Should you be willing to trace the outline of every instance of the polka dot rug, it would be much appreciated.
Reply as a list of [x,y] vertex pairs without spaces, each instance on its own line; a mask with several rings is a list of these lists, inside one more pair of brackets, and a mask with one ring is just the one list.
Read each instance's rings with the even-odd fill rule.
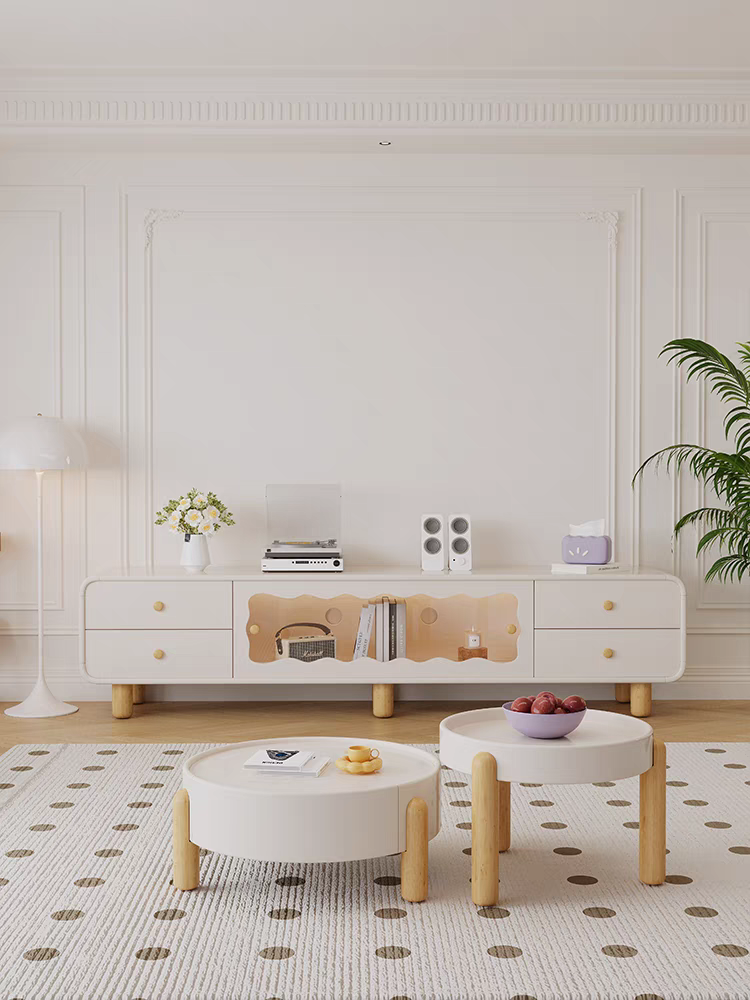
[[430,845],[430,897],[420,905],[401,900],[398,856],[357,863],[314,865],[260,863],[203,853],[200,889],[176,892],[170,884],[171,797],[180,783],[181,762],[207,745],[17,746],[0,758],[0,1000],[391,1000],[748,1000],[750,983],[750,744],[669,744],[667,883],[651,888],[638,882],[638,778],[580,786],[512,785],[513,841],[500,863],[499,904],[477,909],[470,901],[471,794],[468,775],[442,769],[442,831]]

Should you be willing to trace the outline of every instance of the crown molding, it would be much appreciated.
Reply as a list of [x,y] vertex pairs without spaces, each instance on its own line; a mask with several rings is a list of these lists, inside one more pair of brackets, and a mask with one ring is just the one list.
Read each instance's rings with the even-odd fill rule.
[[656,80],[442,79],[282,78],[30,75],[0,76],[0,134],[37,133],[163,134],[308,135],[367,134],[525,136],[699,136],[750,137],[750,80]]

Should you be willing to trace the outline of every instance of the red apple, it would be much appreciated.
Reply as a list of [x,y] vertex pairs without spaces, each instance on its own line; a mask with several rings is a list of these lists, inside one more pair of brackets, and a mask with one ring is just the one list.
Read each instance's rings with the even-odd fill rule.
[[531,714],[552,714],[555,709],[555,703],[548,698],[539,698],[538,696],[535,700],[531,708]]
[[585,700],[579,696],[572,695],[563,700],[563,707],[572,713],[579,712],[585,710],[587,706]]
[[563,703],[562,699],[558,697],[556,697],[555,702],[556,700],[556,705],[558,708],[562,707]]
[[554,709],[554,713],[552,714],[569,714],[567,710],[563,707],[559,706]]
[[553,703],[557,702],[556,696],[552,692],[548,691],[544,691],[539,693],[536,697],[539,698],[549,698]]
[[514,700],[511,706],[512,711],[524,713],[530,713],[532,704],[531,700],[525,697],[519,697]]

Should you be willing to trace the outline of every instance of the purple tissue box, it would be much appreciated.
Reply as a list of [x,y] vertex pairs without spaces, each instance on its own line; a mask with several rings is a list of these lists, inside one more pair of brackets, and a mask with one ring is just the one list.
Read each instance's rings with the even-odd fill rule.
[[562,541],[562,558],[565,563],[572,564],[604,565],[610,561],[611,553],[611,538],[605,535],[601,536],[577,536],[565,535]]

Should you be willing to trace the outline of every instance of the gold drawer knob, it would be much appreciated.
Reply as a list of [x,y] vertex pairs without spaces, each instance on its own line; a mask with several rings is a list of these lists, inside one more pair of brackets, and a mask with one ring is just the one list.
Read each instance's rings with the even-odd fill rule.
[[153,607],[155,611],[160,612],[164,609],[165,605],[162,601],[158,601],[154,602]]
[[613,657],[614,653],[614,651],[610,648],[605,648],[603,651],[603,656],[608,659]]
[[611,600],[607,600],[603,602],[603,606],[604,610],[609,611],[613,610],[614,606],[615,606],[613,602]]
[[256,624],[254,624],[249,627],[249,632],[253,635],[257,635],[260,631],[260,626]]
[[154,658],[158,659],[156,660],[162,659],[165,655],[164,651],[160,649],[156,649],[153,654]]
[[506,629],[507,633],[512,635],[516,633],[517,629],[516,625],[510,624],[505,627],[507,628]]

